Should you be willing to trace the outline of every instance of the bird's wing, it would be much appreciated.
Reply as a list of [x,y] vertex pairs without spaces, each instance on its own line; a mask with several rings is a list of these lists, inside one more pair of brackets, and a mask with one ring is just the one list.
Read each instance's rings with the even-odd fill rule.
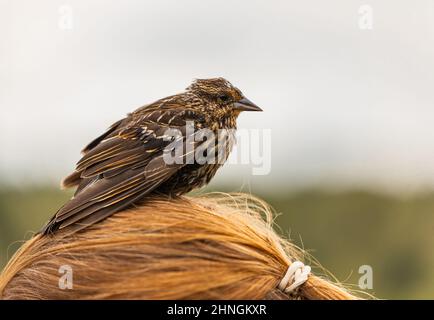
[[[112,126],[111,132],[95,140],[85,150],[83,157],[77,164],[75,175],[79,176],[79,185],[75,196],[59,210],[43,231],[45,233],[51,230],[73,227],[80,229],[101,220],[115,212],[125,208],[156,188],[179,170],[186,163],[168,165],[164,159],[164,148],[173,142],[185,143],[185,122],[180,111],[174,110],[153,110],[140,116],[132,117]],[[168,128],[178,128],[181,134],[173,141],[169,141],[165,135]]]

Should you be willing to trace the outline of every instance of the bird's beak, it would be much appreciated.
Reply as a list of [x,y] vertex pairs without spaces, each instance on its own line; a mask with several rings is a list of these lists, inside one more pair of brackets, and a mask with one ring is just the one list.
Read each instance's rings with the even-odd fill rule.
[[262,111],[262,109],[248,99],[244,97],[242,99],[234,103],[234,110],[243,111]]

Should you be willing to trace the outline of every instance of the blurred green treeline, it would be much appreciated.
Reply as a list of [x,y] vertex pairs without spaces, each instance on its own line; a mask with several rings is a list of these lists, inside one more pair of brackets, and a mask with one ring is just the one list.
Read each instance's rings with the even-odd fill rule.
[[[370,265],[373,269],[373,290],[366,291],[380,298],[425,299],[434,297],[434,193],[426,193],[403,197],[388,195],[376,192],[356,191],[327,192],[320,190],[307,190],[286,194],[275,193],[258,195],[270,203],[279,214],[276,220],[280,230],[285,236],[289,235],[297,245],[309,251],[321,264],[341,281],[348,284],[354,284],[355,290],[360,276],[358,272],[360,265]],[[21,243],[20,240],[27,239],[47,221],[56,210],[71,196],[70,192],[61,191],[51,187],[29,187],[24,189],[0,188],[0,266],[4,265]]]

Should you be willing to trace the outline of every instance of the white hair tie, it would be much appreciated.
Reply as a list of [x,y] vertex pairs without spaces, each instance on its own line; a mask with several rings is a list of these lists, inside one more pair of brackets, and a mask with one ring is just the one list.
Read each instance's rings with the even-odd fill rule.
[[300,261],[296,261],[289,265],[285,275],[282,279],[278,286],[278,288],[286,293],[289,293],[293,291],[305,282],[306,282],[311,271],[311,266],[306,266]]

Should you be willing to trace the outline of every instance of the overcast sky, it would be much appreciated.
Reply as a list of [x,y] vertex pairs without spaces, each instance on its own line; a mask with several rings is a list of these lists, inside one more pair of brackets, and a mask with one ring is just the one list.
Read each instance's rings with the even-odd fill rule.
[[[105,1],[86,0],[62,1],[0,0],[0,177],[3,182],[56,182],[73,168],[82,147],[113,122],[141,105],[183,90],[193,78],[223,76],[242,90],[246,96],[264,109],[263,113],[241,114],[238,128],[271,129],[271,173],[265,176],[252,176],[250,165],[226,165],[214,181],[260,188],[278,185],[283,189],[318,184],[380,186],[404,190],[434,185],[434,2],[429,0],[411,2],[390,0],[364,2],[355,0],[313,1],[213,1],[193,0],[174,1]],[[372,30],[366,7],[372,8]]]

